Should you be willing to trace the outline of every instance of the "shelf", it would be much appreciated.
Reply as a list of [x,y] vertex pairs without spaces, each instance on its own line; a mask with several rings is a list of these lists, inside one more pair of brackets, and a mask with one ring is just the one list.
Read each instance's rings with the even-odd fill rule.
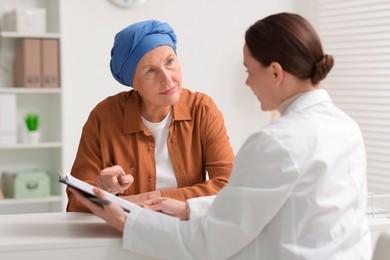
[[[8,105],[7,100],[1,108],[5,119],[12,125],[12,130],[17,136],[15,143],[8,144],[0,143],[0,180],[5,172],[15,172],[27,170],[42,170],[48,173],[50,177],[50,197],[17,199],[7,198],[0,200],[0,214],[16,214],[46,212],[55,212],[63,210],[63,187],[58,181],[57,171],[62,169],[62,95],[63,91],[61,87],[45,88],[41,85],[34,88],[20,87],[15,81],[15,59],[19,57],[22,64],[27,64],[28,59],[37,59],[26,55],[22,55],[23,50],[18,45],[26,38],[34,39],[35,42],[39,41],[43,52],[45,44],[43,40],[49,39],[60,44],[61,38],[59,22],[60,12],[60,0],[25,0],[21,1],[9,0],[0,0],[0,17],[3,17],[16,9],[28,9],[41,8],[46,10],[46,29],[38,32],[22,32],[14,29],[18,27],[11,20],[8,27],[6,21],[2,21],[0,31],[0,55],[1,59],[0,78],[0,96],[9,95],[12,102]],[[40,130],[41,138],[39,143],[30,143],[24,119],[27,113],[37,113],[40,117]],[[34,65],[42,69],[34,75],[50,75],[43,73],[42,67],[51,65],[42,58]],[[55,47],[58,52],[58,61],[53,59],[52,61],[58,63],[58,74],[60,80],[60,73],[61,64],[60,45]],[[46,56],[54,57],[57,53],[54,53]],[[59,80],[57,86],[62,85]],[[15,120],[7,120],[10,118]]]
[[0,200],[0,207],[4,205],[19,205],[23,204],[40,203],[55,203],[62,202],[62,197],[60,196],[51,196],[47,197],[35,198],[17,199],[7,198]]
[[58,33],[46,33],[38,34],[13,32],[7,31],[1,31],[0,33],[0,37],[7,38],[45,38],[58,39],[60,38],[60,34]]
[[20,143],[8,145],[0,145],[0,150],[22,149],[31,149],[56,148],[60,148],[62,144],[60,143],[62,142],[44,142],[35,144],[25,143]]
[[0,87],[0,93],[6,93],[25,94],[60,94],[61,92],[61,88],[26,88],[8,87]]

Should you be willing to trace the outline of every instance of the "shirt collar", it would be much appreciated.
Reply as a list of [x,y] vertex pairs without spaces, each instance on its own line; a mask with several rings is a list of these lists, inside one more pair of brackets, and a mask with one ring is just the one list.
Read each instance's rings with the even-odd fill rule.
[[[138,132],[143,131],[144,127],[141,119],[140,106],[140,97],[137,91],[131,90],[129,93],[129,97],[126,101],[124,105],[124,133],[129,134]],[[189,109],[187,105],[183,100],[182,95],[188,95],[183,88],[179,101],[173,105],[173,109],[172,120],[175,121],[188,120],[192,120],[192,117],[190,113]]]
[[322,89],[314,89],[316,90],[306,91],[302,93],[299,93],[281,103],[277,109],[282,116],[287,115],[291,113],[295,113],[322,102],[332,102],[332,101],[329,95],[326,90]]

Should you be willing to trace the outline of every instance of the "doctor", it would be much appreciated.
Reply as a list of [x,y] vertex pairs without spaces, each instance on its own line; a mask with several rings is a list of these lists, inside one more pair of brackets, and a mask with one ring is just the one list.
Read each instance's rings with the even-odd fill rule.
[[[320,89],[319,82],[325,78],[333,64],[332,56],[324,54],[319,38],[310,24],[300,16],[288,13],[278,13],[258,21],[247,30],[243,49],[244,63],[248,74],[247,83],[261,104],[263,111],[279,110],[281,117],[247,139],[237,155],[231,179],[228,185],[220,191],[207,210],[201,211],[206,201],[211,202],[210,197],[190,199],[187,203],[165,198],[154,199],[145,206],[126,214],[116,205],[100,206],[89,201],[75,191],[77,198],[98,216],[123,233],[123,248],[157,258],[174,259],[371,259],[371,244],[369,230],[365,218],[366,196],[366,160],[363,139],[358,125],[349,117],[335,106],[325,90]],[[96,195],[104,198],[102,192],[96,188]],[[150,210],[156,210],[179,217],[173,217]],[[186,218],[190,221],[179,221]]]

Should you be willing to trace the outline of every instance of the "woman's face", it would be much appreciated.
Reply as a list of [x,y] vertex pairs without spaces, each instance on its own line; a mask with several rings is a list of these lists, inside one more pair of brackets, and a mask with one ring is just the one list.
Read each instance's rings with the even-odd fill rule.
[[176,103],[179,99],[182,88],[182,77],[180,64],[172,47],[171,46],[163,45],[153,49],[143,56],[137,65],[134,77],[133,87],[139,93],[142,98],[142,105],[146,107],[148,110],[152,109],[153,110],[170,106]]
[[277,88],[275,84],[275,75],[272,66],[264,67],[260,62],[253,58],[246,44],[245,43],[243,50],[244,64],[247,69],[248,74],[247,79],[245,83],[251,88],[254,94],[261,103],[261,109],[264,111],[271,111],[276,109],[280,102],[278,96]]

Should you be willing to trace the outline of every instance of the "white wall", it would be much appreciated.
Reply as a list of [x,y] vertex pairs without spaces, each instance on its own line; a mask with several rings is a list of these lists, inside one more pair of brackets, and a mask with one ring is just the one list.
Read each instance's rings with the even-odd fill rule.
[[249,134],[255,131],[268,122],[270,114],[261,112],[258,102],[248,87],[244,84],[246,76],[242,58],[242,48],[245,30],[256,21],[270,14],[283,11],[293,11],[294,0],[246,0],[242,1],[210,0],[189,1],[185,0],[148,0],[145,5],[132,9],[121,9],[111,4],[106,0],[62,0],[60,8],[61,24],[61,33],[63,105],[63,170],[70,171],[77,149],[82,127],[90,111],[96,104],[107,96],[128,89],[123,87],[112,78],[109,68],[110,52],[115,34],[129,24],[146,19],[156,19],[168,22],[175,30],[178,36],[178,56],[182,64],[183,71],[184,87],[206,93],[212,97],[224,115],[226,124],[233,148],[237,152],[240,146]]

